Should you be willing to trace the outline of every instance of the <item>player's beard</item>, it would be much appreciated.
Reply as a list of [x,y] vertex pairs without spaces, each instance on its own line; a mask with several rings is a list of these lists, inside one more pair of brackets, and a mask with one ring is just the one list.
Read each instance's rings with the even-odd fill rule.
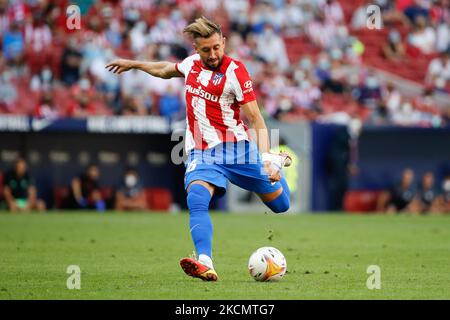
[[219,57],[221,58],[217,58],[217,59],[212,61],[208,59],[205,63],[205,65],[212,69],[216,69],[217,68],[221,65],[222,61],[222,58],[224,57]]

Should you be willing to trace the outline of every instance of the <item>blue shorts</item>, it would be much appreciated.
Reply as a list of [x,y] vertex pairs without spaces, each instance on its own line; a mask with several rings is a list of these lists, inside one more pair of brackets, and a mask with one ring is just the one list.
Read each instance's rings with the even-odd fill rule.
[[196,180],[204,181],[216,186],[216,196],[223,196],[226,191],[228,181],[244,189],[260,194],[272,193],[282,187],[280,182],[271,183],[263,167],[261,156],[255,143],[243,140],[245,141],[223,143],[206,150],[191,150],[187,160],[185,164],[186,170],[184,181],[185,188],[186,190],[190,183]]

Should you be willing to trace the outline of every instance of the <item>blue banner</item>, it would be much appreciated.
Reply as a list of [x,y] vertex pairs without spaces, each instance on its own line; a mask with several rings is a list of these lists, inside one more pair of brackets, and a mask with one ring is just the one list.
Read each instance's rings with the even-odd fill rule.
[[168,120],[162,117],[154,116],[139,117],[127,116],[98,116],[81,119],[70,118],[54,120],[48,119],[41,119],[24,116],[10,115],[2,115],[0,118],[0,132],[77,132],[100,133],[122,133],[145,134],[151,133],[166,134],[170,132],[170,124]]

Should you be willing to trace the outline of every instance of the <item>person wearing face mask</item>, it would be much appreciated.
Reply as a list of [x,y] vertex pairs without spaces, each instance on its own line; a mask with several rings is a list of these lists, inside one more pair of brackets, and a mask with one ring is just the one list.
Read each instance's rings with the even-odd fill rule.
[[402,42],[401,36],[399,32],[396,30],[391,30],[388,35],[388,38],[382,49],[385,57],[390,60],[400,60],[404,58],[405,56],[405,48]]
[[123,211],[144,210],[148,210],[146,195],[142,184],[140,183],[138,174],[136,170],[132,168],[127,168],[124,174],[122,185],[116,193],[115,210]]

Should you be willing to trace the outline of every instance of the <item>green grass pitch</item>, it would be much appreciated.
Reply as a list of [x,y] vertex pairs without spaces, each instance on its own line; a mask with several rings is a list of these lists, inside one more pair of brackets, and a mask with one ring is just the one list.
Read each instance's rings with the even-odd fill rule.
[[[189,231],[187,214],[143,214],[113,213],[101,214],[93,213],[57,213],[22,215],[0,214],[0,299],[395,299],[450,299],[450,217],[424,217],[329,214],[294,215],[213,213],[215,266],[220,278],[219,282],[209,283],[186,276],[178,265],[179,259],[189,255],[193,249]],[[248,257],[260,246],[275,246],[286,255],[288,271],[284,279],[277,283],[260,283],[253,280],[247,270]],[[68,290],[65,284],[70,275],[65,272],[69,265],[78,265],[81,270],[81,290]],[[369,290],[366,286],[369,265],[378,265],[381,269],[381,289]]]

